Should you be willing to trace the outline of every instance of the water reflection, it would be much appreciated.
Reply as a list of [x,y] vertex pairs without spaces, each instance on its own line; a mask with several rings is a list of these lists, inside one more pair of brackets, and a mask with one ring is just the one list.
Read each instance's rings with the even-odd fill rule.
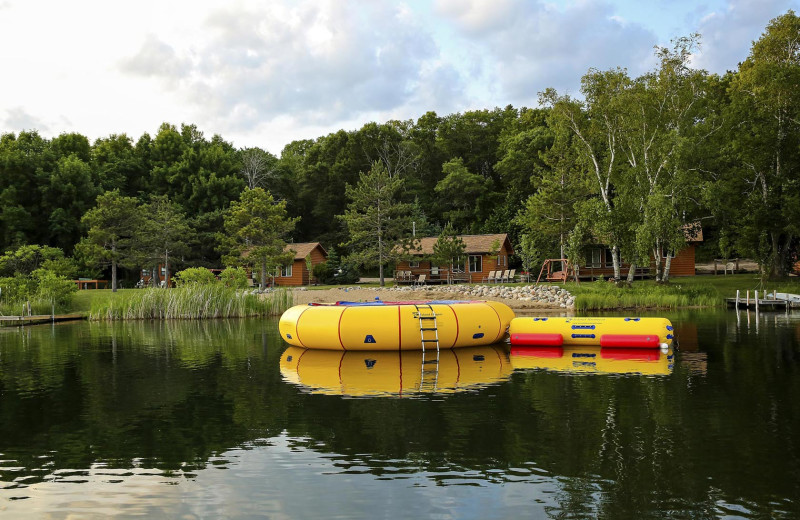
[[409,351],[338,351],[305,349],[292,346],[286,349],[281,358],[280,368],[283,379],[311,393],[338,395],[349,397],[373,397],[378,396],[411,397],[423,394],[446,394],[479,389],[506,379],[512,374],[508,355],[503,345],[462,348],[440,350],[437,363],[435,352]]
[[512,347],[510,354],[511,363],[515,370],[524,369],[534,369],[583,374],[589,373],[606,374],[623,374],[661,376],[670,374],[674,366],[674,353],[672,349],[663,352],[658,349],[626,348],[574,347]]
[[681,335],[671,373],[664,352],[656,359],[614,359],[595,352],[594,364],[561,370],[552,364],[576,360],[566,352],[526,357],[496,345],[483,353],[461,349],[444,358],[435,388],[426,388],[422,362],[401,357],[395,365],[369,354],[352,366],[341,359],[312,376],[288,353],[273,321],[100,324],[79,323],[4,331],[0,335],[0,517],[137,515],[157,517],[215,517],[416,516],[517,518],[521,516],[633,518],[800,517],[800,444],[800,317],[761,314],[759,328],[732,313],[689,311],[668,315]]

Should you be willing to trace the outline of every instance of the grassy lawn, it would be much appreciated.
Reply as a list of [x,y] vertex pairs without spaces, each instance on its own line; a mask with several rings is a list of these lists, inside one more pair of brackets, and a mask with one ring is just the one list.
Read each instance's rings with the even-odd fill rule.
[[[636,281],[631,288],[619,288],[608,282],[590,282],[555,284],[564,287],[576,297],[576,307],[580,310],[600,310],[636,308],[712,307],[725,305],[725,298],[734,297],[737,289],[744,295],[745,291],[750,290],[752,295],[754,290],[786,292],[800,294],[800,278],[792,278],[778,282],[768,282],[762,287],[758,276],[754,274],[738,274],[725,276],[701,276],[673,278],[669,284],[660,285],[651,280]],[[140,289],[120,289],[115,293],[109,290],[88,290],[78,291],[74,298],[71,312],[88,312],[92,307],[114,298],[125,298],[125,294],[136,293]],[[350,287],[354,285],[321,285],[305,287],[311,291]],[[377,283],[357,284],[358,288],[379,287]],[[521,286],[530,284],[522,282],[515,284],[506,284]],[[393,286],[393,281],[387,280],[387,287]]]
[[757,274],[738,274],[734,275],[679,277],[671,279],[670,283],[665,285],[656,284],[653,280],[636,281],[631,288],[619,288],[608,282],[588,282],[559,284],[576,296],[576,307],[581,310],[651,307],[663,307],[670,308],[700,306],[704,307],[725,305],[725,298],[734,297],[738,288],[744,296],[745,291],[750,290],[752,296],[754,290],[783,292],[800,293],[800,278],[793,278],[777,282],[767,282],[763,287]]

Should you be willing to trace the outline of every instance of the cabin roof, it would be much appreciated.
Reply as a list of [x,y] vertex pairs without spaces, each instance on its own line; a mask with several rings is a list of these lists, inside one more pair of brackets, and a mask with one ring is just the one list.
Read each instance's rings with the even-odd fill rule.
[[[507,234],[501,234],[465,235],[457,235],[465,243],[465,254],[472,254],[487,253],[492,249],[492,245],[497,242],[501,248],[505,245],[510,254],[514,254]],[[424,237],[417,240],[419,247],[409,250],[410,254],[415,255],[431,255],[434,253],[433,248],[439,237]]]
[[319,242],[311,242],[307,243],[293,243],[287,244],[284,250],[288,251],[292,250],[295,251],[295,255],[294,260],[301,260],[306,258],[315,248],[319,247],[323,255],[327,258],[327,251],[323,248]]

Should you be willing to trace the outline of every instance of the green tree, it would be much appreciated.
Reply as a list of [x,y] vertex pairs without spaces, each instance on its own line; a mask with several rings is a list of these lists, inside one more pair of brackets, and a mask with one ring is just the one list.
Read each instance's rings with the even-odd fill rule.
[[436,265],[448,265],[448,284],[451,280],[451,275],[453,271],[453,266],[456,261],[463,258],[466,246],[463,240],[457,234],[452,224],[448,222],[438,237],[436,242],[434,243],[432,260]]
[[447,162],[442,166],[445,177],[436,185],[435,190],[440,197],[444,208],[443,216],[451,222],[458,230],[468,230],[476,219],[478,204],[476,203],[486,192],[487,184],[483,177],[468,170],[461,158],[456,158]]
[[135,198],[122,196],[117,188],[97,197],[96,206],[85,213],[80,221],[88,228],[87,236],[83,239],[78,248],[84,257],[96,264],[111,266],[112,280],[112,292],[116,292],[118,283],[118,266],[122,263],[126,263],[130,257],[131,238],[138,227],[141,214],[138,207],[138,202]]
[[[792,256],[797,251],[797,238],[800,234],[800,148],[797,144],[800,139],[800,18],[792,10],[770,21],[763,35],[753,43],[750,54],[742,63],[732,81],[729,93],[731,101],[727,117],[731,125],[731,136],[734,152],[740,166],[732,171],[741,178],[738,183],[746,188],[744,201],[739,205],[738,222],[741,247],[756,256],[766,258],[768,263],[761,267],[770,276],[777,277],[785,275]],[[726,183],[737,183],[737,178],[728,177]],[[767,250],[759,250],[762,242]]]
[[261,268],[261,288],[266,288],[267,273],[282,265],[292,261],[294,253],[285,251],[287,244],[284,240],[294,229],[298,219],[286,216],[286,201],[276,202],[270,193],[261,188],[245,188],[238,201],[233,201],[224,217],[224,234],[220,235],[221,248],[226,252],[225,260],[231,263],[244,263]]
[[165,270],[165,279],[170,280],[170,262],[185,255],[189,250],[189,245],[194,233],[187,220],[183,210],[166,196],[153,196],[149,202],[140,207],[140,216],[137,227],[132,238],[132,251],[140,266],[153,265],[153,274],[157,274],[157,264],[162,263]]
[[521,259],[523,269],[527,272],[527,281],[530,282],[530,275],[532,270],[542,262],[542,255],[534,239],[528,234],[521,234],[519,243],[515,248],[516,255]]
[[384,274],[384,266],[400,257],[404,249],[408,248],[407,240],[412,226],[410,219],[410,205],[398,201],[398,193],[403,184],[403,179],[399,177],[391,178],[388,171],[383,163],[376,161],[368,172],[361,174],[357,185],[346,184],[345,194],[350,201],[344,214],[340,217],[346,225],[349,233],[349,241],[345,244],[353,248],[349,258],[356,263],[369,267],[378,267],[381,287],[385,285]]

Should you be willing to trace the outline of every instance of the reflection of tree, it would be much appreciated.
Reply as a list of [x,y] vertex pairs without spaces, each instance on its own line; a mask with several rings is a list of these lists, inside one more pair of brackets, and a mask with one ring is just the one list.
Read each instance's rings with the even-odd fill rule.
[[749,500],[757,515],[767,498],[796,497],[796,480],[789,478],[800,464],[800,452],[795,439],[800,427],[800,379],[792,377],[799,357],[793,329],[761,327],[759,335],[718,324],[736,317],[726,315],[698,324],[699,347],[708,353],[708,371],[702,378],[680,362],[669,377],[594,375],[580,376],[544,371],[516,372],[508,382],[470,392],[425,399],[344,399],[339,396],[305,394],[280,379],[279,360],[285,347],[278,337],[276,322],[257,320],[165,323],[136,322],[67,325],[8,331],[0,339],[0,452],[26,470],[11,474],[0,466],[0,480],[9,481],[26,474],[38,479],[58,468],[86,468],[98,461],[117,468],[138,466],[190,471],[205,467],[210,458],[235,447],[286,433],[291,442],[331,457],[335,467],[391,477],[426,472],[437,484],[553,481],[559,506],[551,516],[645,517],[654,510],[711,511],[716,500]]

